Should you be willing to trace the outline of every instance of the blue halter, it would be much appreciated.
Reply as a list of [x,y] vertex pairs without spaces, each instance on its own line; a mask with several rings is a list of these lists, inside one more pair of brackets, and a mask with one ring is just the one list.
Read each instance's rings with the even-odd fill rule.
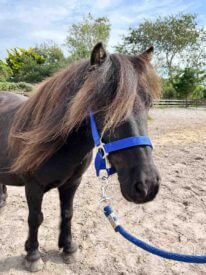
[[149,146],[153,149],[152,144],[150,139],[146,136],[137,136],[125,138],[105,144],[103,143],[102,142],[97,129],[93,113],[91,111],[90,113],[90,117],[91,129],[94,142],[97,149],[97,155],[96,153],[95,163],[96,175],[99,176],[100,172],[100,170],[104,170],[106,171],[108,176],[113,175],[111,174],[117,173],[116,172],[115,168],[110,165],[106,157],[110,154],[109,153],[136,146]]

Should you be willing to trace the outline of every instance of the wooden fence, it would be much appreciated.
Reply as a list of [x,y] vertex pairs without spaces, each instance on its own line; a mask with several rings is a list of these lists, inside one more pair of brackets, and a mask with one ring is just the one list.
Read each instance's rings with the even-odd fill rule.
[[201,107],[206,108],[206,99],[194,99],[190,100],[186,99],[182,100],[172,99],[161,99],[159,100],[154,100],[153,105],[155,107],[181,107],[185,108],[190,107]]
[[[206,108],[206,99],[194,99],[190,100],[186,99],[182,100],[174,99],[162,99],[158,100],[154,100],[153,102],[153,106],[156,107],[180,107],[184,108],[191,107],[201,107]],[[17,93],[28,97],[31,94],[28,92],[17,92]]]

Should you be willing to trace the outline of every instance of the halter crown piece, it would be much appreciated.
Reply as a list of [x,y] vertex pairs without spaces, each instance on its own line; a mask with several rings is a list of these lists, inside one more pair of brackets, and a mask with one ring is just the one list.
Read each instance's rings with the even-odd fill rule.
[[93,113],[91,111],[90,113],[90,119],[92,135],[97,151],[96,157],[95,160],[95,165],[96,175],[99,176],[101,170],[105,170],[107,172],[107,176],[109,176],[115,173],[116,173],[115,167],[111,167],[111,166],[107,158],[109,154],[109,153],[136,146],[148,146],[152,148],[152,144],[150,139],[146,136],[136,136],[125,138],[105,144],[102,142],[99,134],[97,129]]

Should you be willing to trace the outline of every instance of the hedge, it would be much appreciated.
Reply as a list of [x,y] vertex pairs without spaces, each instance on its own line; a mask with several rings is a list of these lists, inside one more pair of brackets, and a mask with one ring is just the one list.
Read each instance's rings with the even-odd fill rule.
[[34,87],[30,84],[25,82],[12,83],[14,82],[0,82],[0,91],[14,91],[31,92],[33,88]]

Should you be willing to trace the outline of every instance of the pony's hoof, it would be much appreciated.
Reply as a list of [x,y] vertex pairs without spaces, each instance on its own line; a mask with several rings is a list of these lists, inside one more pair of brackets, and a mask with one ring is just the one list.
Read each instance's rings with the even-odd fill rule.
[[38,260],[34,261],[28,261],[26,257],[24,260],[24,265],[27,271],[33,272],[37,272],[43,269],[44,265],[44,263],[40,257]]
[[75,253],[77,251],[78,247],[76,243],[72,241],[69,245],[69,246],[64,248],[63,251],[62,255],[63,261],[67,264],[69,264],[75,261],[76,256]]
[[72,254],[76,252],[78,248],[78,247],[76,243],[72,241],[68,246],[64,247],[63,252],[67,254]]
[[70,253],[62,252],[62,256],[63,260],[64,263],[69,264],[74,263],[76,259],[76,255],[74,253]]
[[6,200],[8,196],[6,192],[5,194],[1,195],[0,202],[0,209],[4,207],[6,204]]
[[6,204],[6,200],[2,200],[1,202],[0,200],[0,209],[4,207]]

